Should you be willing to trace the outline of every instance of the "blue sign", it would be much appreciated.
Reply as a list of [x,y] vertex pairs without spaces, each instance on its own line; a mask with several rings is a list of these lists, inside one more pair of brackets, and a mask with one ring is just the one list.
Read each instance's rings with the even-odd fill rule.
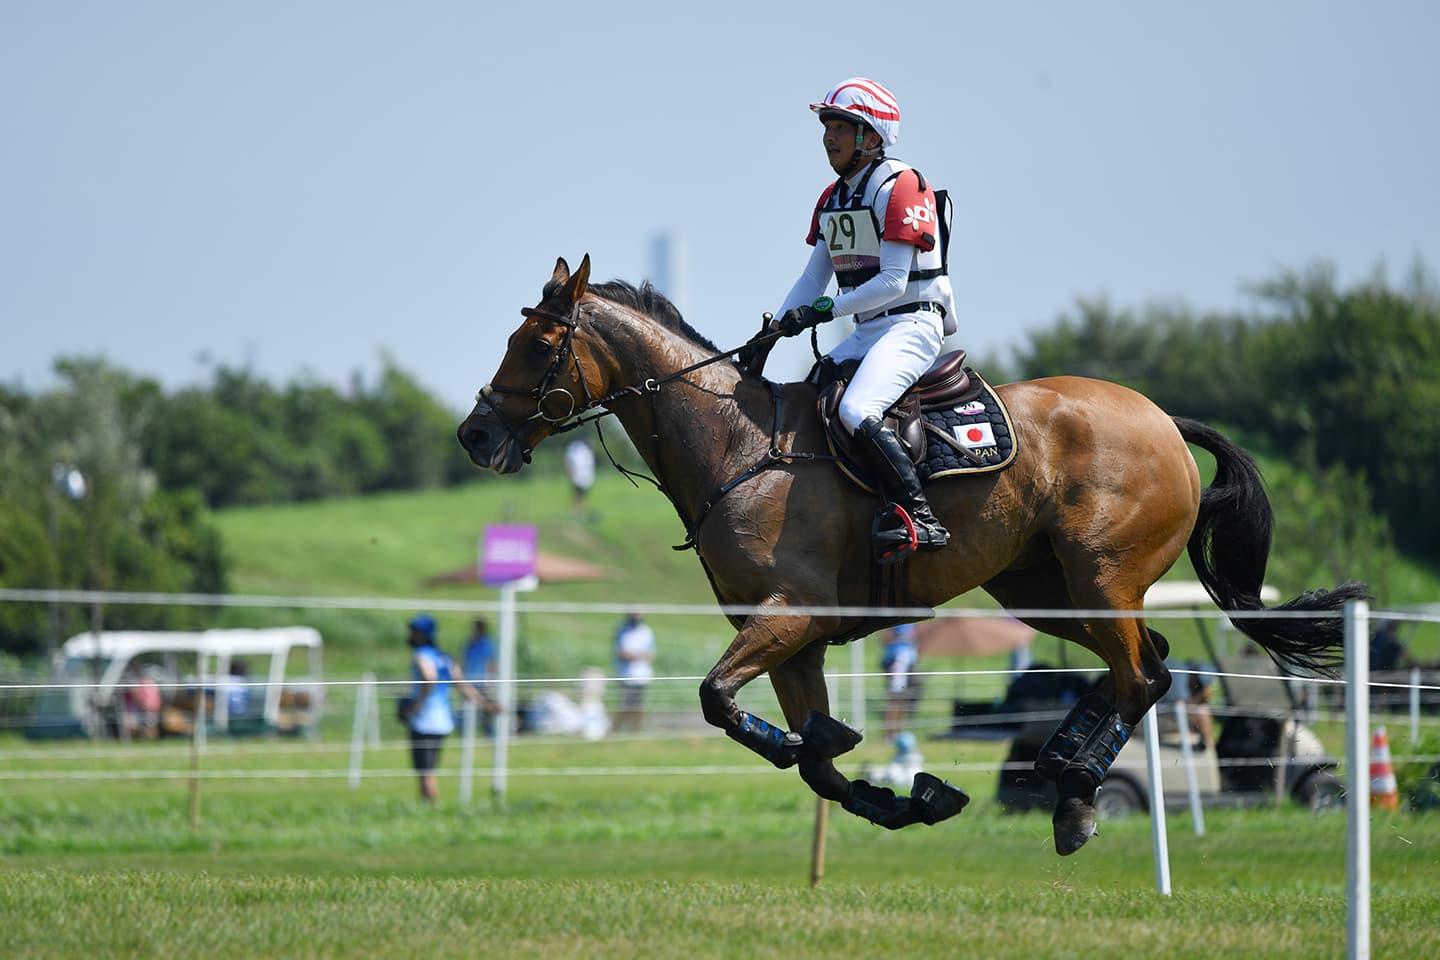
[[487,585],[496,586],[533,575],[536,568],[537,546],[537,532],[535,527],[518,525],[491,525],[486,528],[481,551],[481,578]]

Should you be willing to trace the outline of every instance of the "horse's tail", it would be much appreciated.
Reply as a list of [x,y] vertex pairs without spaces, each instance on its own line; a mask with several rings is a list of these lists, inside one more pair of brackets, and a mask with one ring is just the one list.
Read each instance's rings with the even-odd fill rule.
[[[1197,576],[1215,603],[1225,611],[1265,611],[1260,595],[1271,546],[1273,514],[1257,464],[1247,452],[1214,429],[1193,420],[1178,417],[1172,418],[1184,439],[1210,452],[1217,462],[1214,482],[1202,492],[1197,520],[1188,543],[1188,552]],[[1238,628],[1262,647],[1282,667],[1332,675],[1343,660],[1343,621],[1339,614],[1348,600],[1370,598],[1365,584],[1349,580],[1332,590],[1308,591],[1272,610],[1281,612],[1329,614],[1321,617],[1232,617]]]

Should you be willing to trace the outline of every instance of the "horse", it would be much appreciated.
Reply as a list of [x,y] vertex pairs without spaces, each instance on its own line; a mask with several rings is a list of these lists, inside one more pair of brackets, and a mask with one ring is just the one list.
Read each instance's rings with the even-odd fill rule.
[[[563,257],[509,339],[500,366],[456,431],[473,464],[505,475],[520,471],[544,438],[599,416],[615,415],[683,523],[713,591],[737,634],[699,686],[698,697],[705,720],[781,769],[792,767],[815,793],[886,829],[937,823],[960,812],[969,798],[959,788],[922,771],[908,796],[840,774],[833,761],[861,741],[862,733],[830,716],[823,666],[826,648],[923,615],[960,594],[980,588],[1037,630],[1087,647],[1109,668],[1093,691],[1080,699],[1042,750],[1035,768],[1058,786],[1053,831],[1057,854],[1074,854],[1095,832],[1095,798],[1110,765],[1140,719],[1169,689],[1168,642],[1143,616],[1144,594],[1186,550],[1207,593],[1285,669],[1331,672],[1341,659],[1343,604],[1368,594],[1360,582],[1305,593],[1275,608],[1293,616],[1263,617],[1260,591],[1271,544],[1272,511],[1253,458],[1219,432],[1196,421],[1170,416],[1138,392],[1105,380],[1063,376],[999,385],[1019,442],[1019,453],[1005,470],[929,484],[931,507],[955,537],[945,549],[914,554],[887,568],[883,603],[870,540],[876,499],[829,464],[813,384],[778,383],[747,371],[686,323],[675,306],[649,284],[591,283],[588,253],[573,274]],[[738,691],[767,674],[785,719],[779,726],[739,708]],[[1214,481],[1204,490],[1188,442],[1211,452],[1217,463]]]

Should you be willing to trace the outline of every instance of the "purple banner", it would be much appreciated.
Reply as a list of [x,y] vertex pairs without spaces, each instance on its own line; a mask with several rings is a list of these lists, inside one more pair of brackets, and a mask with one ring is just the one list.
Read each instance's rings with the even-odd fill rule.
[[487,585],[496,586],[531,575],[536,571],[537,532],[534,526],[506,525],[491,525],[486,528],[481,553],[481,578]]

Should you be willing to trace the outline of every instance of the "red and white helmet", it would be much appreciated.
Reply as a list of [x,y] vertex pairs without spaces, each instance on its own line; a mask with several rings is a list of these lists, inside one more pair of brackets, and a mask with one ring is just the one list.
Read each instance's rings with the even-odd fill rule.
[[863,123],[878,132],[885,147],[893,147],[899,138],[900,110],[896,99],[887,88],[875,81],[863,78],[849,78],[832,87],[821,102],[810,104],[810,109],[818,114],[822,122],[834,118]]

